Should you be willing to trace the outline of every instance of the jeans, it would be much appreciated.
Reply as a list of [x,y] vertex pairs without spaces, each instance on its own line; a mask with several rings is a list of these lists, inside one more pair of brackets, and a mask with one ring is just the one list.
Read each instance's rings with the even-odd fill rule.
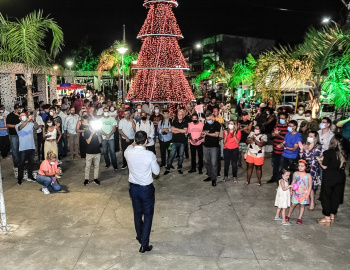
[[239,151],[239,148],[234,148],[236,149],[224,149],[224,176],[227,177],[229,172],[229,167],[231,163],[232,166],[232,171],[233,177],[237,177],[237,163]]
[[117,160],[115,152],[115,148],[114,139],[109,139],[111,140],[102,140],[102,144],[104,155],[105,162],[107,167],[110,166],[111,162],[114,169],[116,169],[118,168],[117,164]]
[[273,175],[271,179],[276,182],[280,180],[280,170],[281,164],[282,154],[280,154],[272,153],[272,157],[271,161],[273,170]]
[[33,168],[35,157],[35,149],[32,149],[28,150],[20,151],[19,156],[20,154],[20,159],[18,169],[18,182],[22,182],[23,179],[24,169],[25,162],[28,161],[27,171],[28,173],[28,177],[29,179],[33,179]]
[[132,144],[133,142],[133,140],[130,140],[128,143],[125,139],[121,138],[121,146],[123,153],[122,152],[123,160],[123,167],[126,167],[127,166],[127,162],[125,158],[124,153],[128,146]]
[[43,160],[45,159],[44,154],[44,143],[43,136],[42,132],[38,133],[37,134],[37,148],[38,146],[37,152],[38,158],[39,160]]
[[170,145],[170,141],[164,142],[160,140],[159,141],[160,145],[161,159],[161,165],[165,166],[166,164],[167,159],[166,158],[166,153],[168,153],[168,158],[170,154],[170,151],[168,149]]
[[208,176],[210,177],[212,181],[215,181],[217,177],[218,167],[218,163],[220,158],[219,152],[219,147],[205,147],[204,145],[204,162],[208,172]]
[[140,238],[141,246],[148,247],[154,212],[155,198],[155,188],[152,184],[145,186],[141,186],[136,184],[130,183],[129,190],[130,197],[131,197],[134,214],[134,219],[135,229],[137,234],[138,240]]
[[62,190],[60,185],[57,181],[57,180],[52,183],[52,177],[42,175],[38,174],[37,175],[36,181],[40,184],[44,186],[42,187],[49,188],[47,187],[51,186],[53,190],[58,191]]
[[176,154],[178,153],[179,156],[178,161],[178,169],[182,169],[183,160],[185,145],[184,143],[173,143],[172,145],[172,149],[169,156],[168,157],[166,170],[170,170],[171,167]]
[[190,144],[191,156],[191,168],[192,170],[196,170],[196,152],[198,152],[198,169],[201,171],[203,167],[203,144],[198,145],[194,145]]
[[17,168],[19,165],[20,160],[19,149],[19,139],[18,135],[9,135],[11,148],[13,163],[15,168]]
[[99,177],[99,168],[101,155],[100,153],[98,154],[86,154],[86,158],[85,173],[85,180],[89,180],[90,171],[92,163],[93,161],[94,165],[94,179],[98,179]]
[[280,170],[285,169],[289,170],[290,172],[289,182],[291,183],[293,179],[294,169],[295,168],[291,168],[291,166],[295,159],[289,158],[287,158],[283,156],[281,158]]

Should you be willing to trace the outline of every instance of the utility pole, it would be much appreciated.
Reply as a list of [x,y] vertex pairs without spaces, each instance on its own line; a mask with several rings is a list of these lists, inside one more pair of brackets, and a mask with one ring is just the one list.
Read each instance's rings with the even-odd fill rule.
[[125,44],[126,43],[125,30],[125,23],[123,26],[123,43]]

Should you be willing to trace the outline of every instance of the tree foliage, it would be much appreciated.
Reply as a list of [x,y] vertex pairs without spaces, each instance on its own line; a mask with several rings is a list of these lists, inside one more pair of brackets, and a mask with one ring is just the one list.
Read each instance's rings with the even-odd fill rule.
[[76,67],[78,71],[96,71],[99,60],[97,56],[94,53],[92,46],[86,43],[88,42],[85,41],[80,44],[79,45],[77,49],[73,50],[72,49],[72,54],[74,61]]

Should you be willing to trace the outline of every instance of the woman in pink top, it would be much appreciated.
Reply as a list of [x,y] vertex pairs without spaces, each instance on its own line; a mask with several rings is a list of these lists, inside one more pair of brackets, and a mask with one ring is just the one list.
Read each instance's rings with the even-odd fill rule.
[[239,145],[241,138],[241,133],[238,129],[238,125],[236,121],[231,120],[228,125],[228,129],[224,131],[223,137],[224,143],[224,176],[223,181],[226,181],[228,179],[228,175],[230,163],[232,164],[232,169],[233,179],[234,183],[237,183],[237,163],[239,151]]
[[56,154],[52,151],[48,151],[47,154],[47,158],[41,163],[40,168],[38,172],[36,180],[39,184],[43,185],[42,190],[44,194],[51,194],[47,187],[51,187],[54,191],[58,191],[61,190],[61,187],[57,180],[57,179],[62,173],[61,169],[58,166],[57,158]]
[[199,122],[198,116],[197,112],[192,115],[192,121],[188,126],[188,131],[190,144],[191,156],[191,167],[190,171],[187,172],[191,173],[196,172],[196,152],[198,152],[198,168],[199,174],[202,174],[203,162],[203,145],[204,139],[202,138],[201,140],[201,134],[203,130],[204,124],[201,122]]

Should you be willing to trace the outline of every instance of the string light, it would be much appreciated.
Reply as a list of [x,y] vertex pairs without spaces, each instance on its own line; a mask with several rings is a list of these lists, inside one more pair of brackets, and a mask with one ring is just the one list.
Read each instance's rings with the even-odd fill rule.
[[152,103],[171,103],[175,104],[169,107],[171,110],[181,104],[188,101],[195,100],[192,90],[184,74],[183,70],[187,70],[188,66],[181,51],[178,40],[183,38],[175,17],[172,10],[173,7],[177,6],[177,1],[173,0],[163,1],[150,1],[146,0],[144,5],[149,11],[146,20],[140,31],[138,37],[143,43],[136,63],[133,67],[137,72],[125,101],[142,102],[148,97]]

